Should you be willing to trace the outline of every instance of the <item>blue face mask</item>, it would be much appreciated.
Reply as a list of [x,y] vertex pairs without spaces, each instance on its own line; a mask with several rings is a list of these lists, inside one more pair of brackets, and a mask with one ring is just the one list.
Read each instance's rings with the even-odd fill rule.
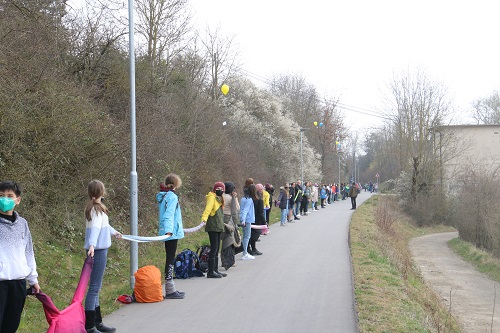
[[11,211],[15,206],[15,202],[12,198],[4,197],[0,197],[0,211],[5,212]]

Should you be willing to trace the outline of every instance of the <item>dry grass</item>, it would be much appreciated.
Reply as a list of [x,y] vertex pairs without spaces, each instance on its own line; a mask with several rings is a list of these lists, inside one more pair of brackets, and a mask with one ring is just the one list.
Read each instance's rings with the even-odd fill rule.
[[435,295],[432,290],[425,285],[418,272],[413,265],[408,246],[409,239],[423,234],[441,231],[446,227],[428,228],[414,228],[388,197],[374,196],[357,210],[352,219],[350,232],[356,299],[358,310],[360,332],[460,332],[457,323],[447,312],[447,310]]

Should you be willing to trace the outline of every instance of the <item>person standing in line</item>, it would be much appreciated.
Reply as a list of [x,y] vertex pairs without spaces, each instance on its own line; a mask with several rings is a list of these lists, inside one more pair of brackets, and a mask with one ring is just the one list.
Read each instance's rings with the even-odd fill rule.
[[300,212],[300,208],[302,200],[303,192],[302,184],[301,180],[298,180],[296,183],[294,190],[295,193],[294,194],[295,216],[299,217],[300,219],[301,215]]
[[289,199],[289,194],[288,189],[289,191],[289,186],[287,183],[284,187],[280,187],[280,193],[277,200],[279,204],[279,208],[281,209],[281,214],[280,225],[282,226],[286,226],[287,224],[288,207]]
[[255,223],[255,212],[253,199],[250,192],[255,193],[255,184],[250,184],[247,188],[243,197],[240,203],[240,222],[243,228],[243,239],[242,243],[243,249],[241,260],[252,260],[256,258],[248,252],[248,247],[251,235],[251,224]]
[[202,222],[205,223],[205,230],[208,234],[210,243],[210,252],[208,262],[208,267],[207,278],[217,278],[226,277],[227,274],[219,272],[218,267],[218,256],[221,243],[222,232],[224,231],[224,217],[223,208],[224,202],[222,196],[225,190],[225,185],[221,182],[216,182],[213,187],[213,190],[206,195],[206,205],[203,213],[202,214]]
[[311,197],[312,207],[312,211],[316,211],[318,210],[317,205],[319,194],[319,190],[318,185],[319,184],[315,183],[314,184],[312,187]]
[[0,183],[0,332],[11,333],[16,332],[19,326],[26,298],[26,282],[33,287],[36,293],[40,292],[40,287],[38,283],[38,276],[31,235],[27,221],[14,210],[15,206],[19,205],[21,201],[22,187],[14,181],[6,180]]
[[[268,227],[269,225],[270,219],[270,215],[273,203],[274,187],[270,184],[266,184],[265,187],[265,193],[266,191],[269,196],[268,199],[269,205],[268,209],[265,210],[266,216],[266,223]],[[264,234],[268,234],[269,233],[269,229],[268,228]],[[266,196],[267,195],[263,196],[266,197]],[[265,202],[264,202],[265,204],[267,203]]]
[[304,192],[302,196],[301,208],[300,209],[302,215],[307,216],[308,214],[308,208],[310,197],[310,182],[306,182],[304,186]]
[[107,256],[108,250],[111,245],[111,235],[120,240],[122,234],[114,229],[109,223],[108,210],[103,201],[106,192],[104,184],[98,180],[92,180],[88,185],[87,190],[89,199],[84,212],[86,223],[85,242],[84,247],[87,252],[87,256],[94,258],[94,262],[84,306],[86,319],[85,328],[88,333],[111,332],[115,332],[116,328],[105,326],[102,322],[102,318],[99,297],[107,261]]
[[358,193],[358,188],[355,182],[352,182],[352,184],[349,189],[349,196],[351,199],[351,203],[352,207],[351,210],[355,210],[356,208],[356,200]]
[[166,176],[164,184],[160,184],[160,191],[156,196],[156,200],[158,204],[159,212],[159,236],[168,235],[170,236],[164,243],[166,257],[165,266],[165,299],[183,299],[186,293],[176,290],[173,278],[174,266],[178,240],[184,238],[184,234],[181,211],[178,196],[175,191],[182,186],[182,181],[178,175],[171,173]]
[[293,223],[294,223],[295,220],[300,220],[300,219],[295,213],[294,207],[295,203],[295,183],[290,183],[289,188],[289,206],[288,204],[289,210],[289,215],[288,222]]
[[325,203],[327,196],[326,184],[325,186],[324,183],[321,187],[320,194],[320,200],[321,208],[326,208]]
[[[255,225],[266,225],[264,207],[264,203],[262,198],[264,189],[264,187],[262,184],[258,184],[254,187],[250,187],[249,190],[250,191],[254,190],[254,193],[249,192],[249,194],[252,198],[254,203],[255,217]],[[261,234],[261,230],[257,229],[251,229],[250,246],[251,251],[247,251],[252,255],[262,255],[263,253],[256,249],[256,244]]]
[[223,267],[227,270],[231,267],[235,266],[235,259],[236,249],[241,247],[241,238],[238,230],[240,206],[238,201],[237,194],[234,183],[232,182],[225,182],[225,191],[223,195],[224,203],[223,209],[224,215],[224,231],[222,234],[222,241],[221,262]]

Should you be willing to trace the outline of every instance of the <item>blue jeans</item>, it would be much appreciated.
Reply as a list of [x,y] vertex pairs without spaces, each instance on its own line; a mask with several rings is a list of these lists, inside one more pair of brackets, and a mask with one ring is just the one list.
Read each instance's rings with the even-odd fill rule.
[[286,209],[281,209],[281,224],[285,224],[287,222],[288,208],[284,208]]
[[99,299],[99,295],[106,266],[107,260],[107,255],[108,249],[100,249],[94,251],[94,263],[91,274],[90,279],[89,286],[86,297],[85,302],[85,311],[94,311],[96,307],[100,306]]
[[296,202],[295,205],[295,215],[299,215],[300,211],[300,208],[301,202]]
[[243,239],[242,243],[243,247],[243,252],[242,254],[243,256],[247,254],[247,251],[250,238],[251,234],[251,222],[245,222],[245,226],[243,228]]

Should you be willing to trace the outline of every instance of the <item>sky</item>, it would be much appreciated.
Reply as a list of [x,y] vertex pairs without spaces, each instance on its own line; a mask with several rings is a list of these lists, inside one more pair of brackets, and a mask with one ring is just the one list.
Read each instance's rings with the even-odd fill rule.
[[[339,98],[340,104],[349,106],[343,111],[347,124],[359,130],[376,127],[382,124],[382,119],[367,114],[379,114],[384,107],[384,94],[394,75],[398,75],[405,71],[421,70],[435,82],[443,84],[452,103],[455,117],[453,124],[475,123],[470,116],[473,100],[488,97],[494,90],[500,90],[500,21],[497,16],[500,11],[500,0],[455,1],[443,0],[421,0],[417,1],[395,0],[346,0],[342,1],[326,0],[255,0],[249,1],[189,0],[195,26],[201,29],[219,29],[221,34],[233,38],[238,45],[243,69],[257,76],[270,79],[275,75],[285,74],[300,75],[309,83],[315,86],[320,95],[329,98]],[[264,86],[262,80],[253,80],[257,85]]]

